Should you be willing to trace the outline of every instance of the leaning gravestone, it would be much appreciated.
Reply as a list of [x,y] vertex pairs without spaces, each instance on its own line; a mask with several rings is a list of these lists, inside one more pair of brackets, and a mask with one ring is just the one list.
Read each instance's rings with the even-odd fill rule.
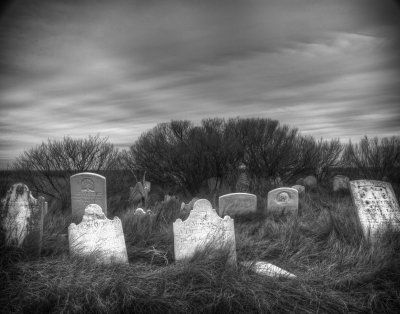
[[86,207],[90,204],[96,204],[100,206],[103,210],[106,216],[107,214],[107,206],[106,183],[106,178],[100,175],[93,173],[85,172],[87,173],[82,173],[76,174],[70,177],[71,194],[71,198],[72,216],[80,218],[84,215],[84,211]]
[[85,209],[85,213],[81,223],[77,225],[73,223],[68,227],[68,237],[70,254],[72,255],[84,257],[93,256],[98,262],[107,263],[128,263],[127,253],[121,220],[117,217],[112,220],[107,219],[100,206],[96,204],[90,204]]
[[267,211],[270,212],[270,211],[280,213],[293,213],[297,214],[298,210],[298,202],[299,198],[297,189],[291,188],[282,187],[269,191],[268,194]]
[[356,207],[358,217],[364,235],[366,239],[370,238],[373,243],[380,238],[385,230],[390,226],[394,229],[400,230],[400,209],[393,190],[391,184],[387,182],[371,180],[356,180],[354,181],[350,181],[350,189],[353,201]]
[[223,195],[219,197],[219,214],[222,218],[225,215],[234,216],[252,213],[255,213],[257,210],[257,199],[256,195],[247,193],[231,193],[229,194]]
[[43,231],[43,219],[47,209],[47,204],[43,197],[39,197],[37,201],[32,195],[28,187],[24,184],[20,183],[15,183],[8,191],[5,199],[2,200],[2,223],[5,233],[5,243],[8,245],[15,245],[24,248],[26,251],[35,255],[40,255],[42,243]]
[[177,261],[193,257],[197,250],[203,250],[206,248],[214,250],[217,249],[228,249],[230,253],[229,258],[229,262],[236,263],[236,247],[234,227],[234,221],[228,216],[221,218],[212,207],[211,203],[205,199],[201,199],[195,202],[193,209],[190,213],[188,218],[184,221],[178,219],[173,223],[174,245],[175,260]]

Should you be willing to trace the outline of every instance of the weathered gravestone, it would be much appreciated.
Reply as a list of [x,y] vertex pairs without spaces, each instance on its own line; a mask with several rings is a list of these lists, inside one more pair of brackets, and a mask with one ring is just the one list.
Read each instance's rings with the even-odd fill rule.
[[267,211],[277,212],[278,213],[293,213],[297,214],[298,210],[298,201],[299,199],[298,194],[298,190],[292,188],[282,187],[269,191],[268,194]]
[[347,176],[341,175],[337,175],[333,177],[332,187],[334,192],[344,191],[348,191],[349,189],[349,184],[350,180]]
[[106,216],[107,214],[107,205],[106,182],[106,178],[98,174],[86,172],[87,173],[82,173],[76,174],[70,177],[71,197],[72,216],[80,218],[84,215],[84,211],[86,207],[90,204],[96,204],[100,206],[103,210]]
[[252,213],[255,213],[257,210],[257,199],[256,195],[247,193],[231,193],[229,194],[223,195],[219,197],[219,214],[222,218],[225,215],[234,216]]
[[234,221],[228,216],[221,218],[212,207],[211,203],[205,199],[201,199],[195,202],[194,207],[189,216],[185,221],[178,219],[173,223],[174,245],[175,260],[177,261],[193,257],[196,251],[207,249],[213,250],[218,249],[225,249],[229,250],[229,263],[236,263],[236,247],[234,227]]
[[305,177],[303,180],[303,184],[307,190],[312,190],[316,188],[317,186],[317,180],[315,176],[310,175],[310,176]]
[[5,241],[6,245],[15,245],[23,248],[29,253],[36,255],[40,255],[42,243],[43,231],[43,218],[47,211],[47,204],[43,197],[39,197],[37,201],[32,195],[28,187],[24,184],[20,183],[15,183],[8,191],[5,199],[2,200],[2,208],[1,213],[2,221],[2,225],[5,232]]
[[134,215],[138,216],[139,214],[139,216],[142,215],[146,215],[146,212],[141,208],[137,208],[134,213]]
[[356,180],[354,181],[350,181],[350,188],[353,201],[355,205],[360,224],[365,238],[370,239],[373,243],[380,238],[385,230],[391,226],[393,229],[400,230],[400,209],[393,190],[391,184],[387,182],[371,180]]
[[73,223],[68,227],[69,250],[71,255],[86,257],[93,256],[98,262],[107,263],[127,263],[128,261],[125,241],[121,221],[117,216],[112,220],[107,219],[101,208],[96,204],[90,204],[85,209],[85,213],[81,223],[77,225]]
[[242,265],[250,269],[258,274],[273,277],[280,277],[295,278],[297,277],[293,274],[274,265],[270,263],[262,261],[245,261],[240,263],[242,264]]
[[298,191],[299,197],[304,196],[305,194],[305,187],[302,185],[297,185],[297,184],[293,186],[290,188],[296,189]]

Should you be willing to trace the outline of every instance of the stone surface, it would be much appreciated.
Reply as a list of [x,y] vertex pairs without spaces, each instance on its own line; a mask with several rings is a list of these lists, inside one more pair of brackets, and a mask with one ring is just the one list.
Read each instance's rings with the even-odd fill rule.
[[256,262],[248,261],[244,261],[246,262],[241,262],[242,265],[249,268],[258,274],[273,277],[279,277],[296,278],[296,276],[295,275],[272,264],[267,262],[261,261],[254,261]]
[[19,247],[23,247],[26,251],[35,255],[40,255],[42,243],[43,231],[43,219],[47,209],[47,204],[43,197],[39,197],[37,201],[32,195],[28,187],[24,184],[20,183],[15,183],[8,191],[5,199],[2,200],[2,208],[1,213],[2,221],[2,225],[5,231],[5,241],[7,245],[15,245]]
[[68,227],[68,237],[70,254],[73,256],[88,257],[93,256],[98,262],[107,263],[127,263],[128,261],[125,241],[121,221],[117,216],[112,220],[107,219],[107,218],[99,205],[95,204],[90,204],[85,209],[85,213],[81,223],[77,225],[73,223]]
[[280,213],[293,213],[297,214],[298,210],[298,192],[296,189],[283,187],[284,188],[279,188],[272,190],[268,192],[268,196],[267,211],[270,212],[270,211]]
[[293,185],[295,186],[290,187],[297,190],[298,192],[299,197],[300,197],[305,195],[305,187],[302,185]]
[[307,190],[311,190],[316,188],[317,186],[317,178],[316,180],[315,176],[308,176],[303,179],[303,184]]
[[107,205],[106,182],[106,178],[98,174],[86,172],[76,174],[70,177],[71,197],[72,216],[78,217],[80,219],[83,217],[86,206],[90,204],[96,204],[100,206],[103,210],[106,216],[107,214]]
[[225,215],[234,216],[252,213],[255,213],[257,210],[257,199],[256,195],[247,193],[232,193],[224,195],[219,197],[219,208],[218,212],[221,217]]
[[185,221],[178,219],[173,223],[174,245],[175,260],[177,261],[193,257],[197,250],[227,248],[231,251],[229,261],[236,264],[236,247],[234,227],[234,221],[228,216],[221,218],[212,207],[211,203],[205,199],[201,199],[195,202],[194,207],[189,216]]
[[146,212],[141,208],[137,208],[134,213],[134,215],[146,215]]
[[380,238],[382,234],[391,224],[392,229],[400,230],[400,209],[393,190],[391,184],[387,182],[371,180],[357,180],[353,181],[350,181],[350,189],[353,201],[355,205],[360,224],[365,238],[370,238],[373,243]]
[[350,180],[347,176],[341,175],[337,175],[333,177],[332,188],[334,192],[344,191],[348,191],[349,189],[349,184]]

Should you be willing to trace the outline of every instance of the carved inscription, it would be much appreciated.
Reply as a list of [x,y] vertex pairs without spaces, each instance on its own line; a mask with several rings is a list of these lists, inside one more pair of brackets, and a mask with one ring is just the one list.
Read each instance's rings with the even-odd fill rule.
[[387,229],[389,225],[396,229],[400,229],[400,209],[394,193],[390,183],[372,180],[358,180],[354,181],[350,181],[351,194],[354,202],[364,235],[367,239],[369,237],[373,241],[381,237],[383,232]]
[[268,196],[267,210],[270,211],[282,213],[297,213],[298,209],[298,190],[293,188],[288,188],[282,187],[269,191]]
[[236,262],[236,249],[234,228],[233,219],[226,215],[223,219],[218,216],[216,212],[212,207],[210,202],[204,199],[201,199],[195,202],[194,207],[186,221],[179,219],[173,223],[175,260],[180,260],[192,257],[197,250],[204,250],[205,248],[214,249],[222,249],[226,248],[230,250],[230,262]]
[[255,213],[257,209],[257,199],[256,195],[247,193],[233,193],[227,194],[219,197],[219,214],[221,217],[225,215],[233,216],[237,215],[241,215],[251,213]]

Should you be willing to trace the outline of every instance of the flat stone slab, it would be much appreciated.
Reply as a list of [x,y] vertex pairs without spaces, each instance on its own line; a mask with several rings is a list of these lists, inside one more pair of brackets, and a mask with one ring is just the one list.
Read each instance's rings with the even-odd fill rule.
[[93,256],[96,260],[96,261],[108,264],[111,263],[128,263],[126,247],[121,221],[117,216],[112,220],[107,219],[101,208],[96,204],[91,204],[86,207],[84,216],[81,223],[77,225],[73,223],[68,227],[68,237],[70,254],[74,256],[88,257]]
[[71,199],[72,216],[82,218],[84,214],[85,208],[90,204],[96,204],[100,206],[105,214],[107,216],[107,205],[106,182],[106,178],[98,174],[88,172],[76,174],[70,177]]
[[273,277],[281,277],[292,278],[296,278],[296,275],[295,275],[272,264],[267,262],[261,261],[244,261],[246,262],[241,262],[242,266],[249,267],[250,269],[258,274]]
[[228,216],[221,218],[212,207],[211,203],[205,199],[200,199],[195,202],[193,208],[185,222],[178,218],[173,224],[174,244],[175,261],[177,261],[193,257],[196,251],[206,249],[221,249],[228,248],[230,251],[230,262],[236,263],[236,247],[234,227],[234,221]]
[[219,211],[218,209],[219,216],[223,217],[224,215],[228,215],[232,217],[240,215],[252,213],[256,213],[257,209],[257,199],[256,195],[247,193],[229,193],[231,194],[226,194],[219,197]]
[[396,230],[400,230],[400,211],[398,203],[393,190],[391,184],[387,182],[372,180],[356,180],[354,181],[350,181],[350,189],[352,197],[364,236],[374,242],[380,238],[385,230],[390,226]]
[[298,194],[298,190],[293,188],[282,187],[269,191],[268,193],[267,212],[285,213],[283,214],[293,213],[297,214],[298,210],[298,202],[299,198]]
[[2,200],[1,205],[2,226],[5,231],[5,241],[6,245],[14,245],[22,248],[28,253],[36,255],[40,255],[42,246],[43,228],[43,220],[47,210],[47,203],[42,196],[35,200],[26,184],[20,183],[15,183],[7,192],[6,197]]

